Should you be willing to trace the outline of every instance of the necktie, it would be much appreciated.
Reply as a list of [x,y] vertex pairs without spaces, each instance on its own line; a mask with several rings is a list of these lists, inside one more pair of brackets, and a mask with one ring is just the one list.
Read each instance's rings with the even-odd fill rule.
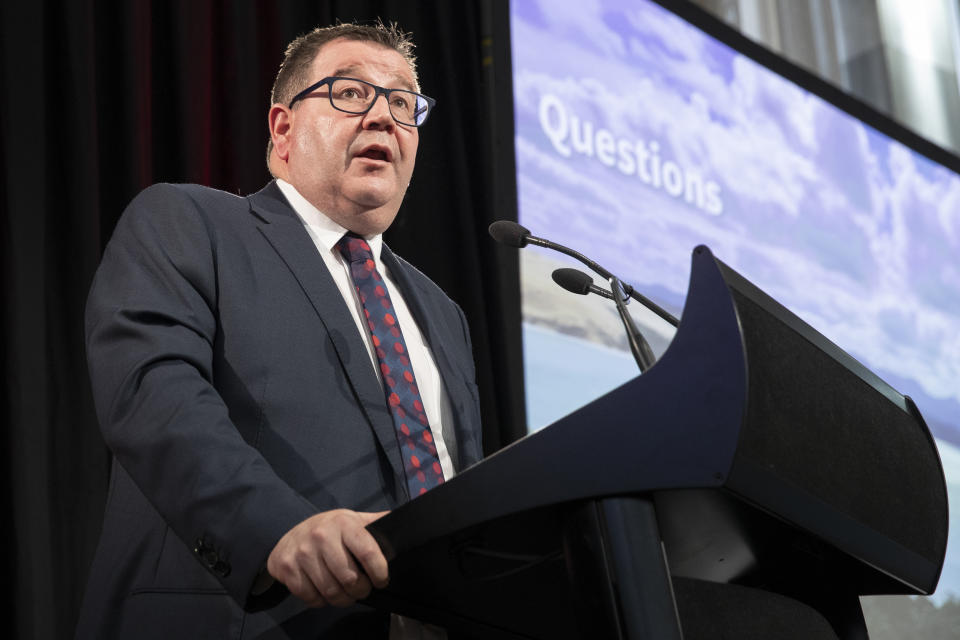
[[337,244],[340,253],[350,264],[350,272],[362,304],[382,375],[387,405],[393,420],[404,463],[409,494],[413,498],[442,483],[444,479],[433,438],[400,327],[384,281],[378,272],[369,246],[363,238],[351,232],[344,235]]

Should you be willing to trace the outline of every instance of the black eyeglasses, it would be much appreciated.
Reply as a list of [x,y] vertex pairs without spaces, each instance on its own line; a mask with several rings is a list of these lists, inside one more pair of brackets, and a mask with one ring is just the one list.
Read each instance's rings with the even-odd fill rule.
[[295,103],[323,85],[329,85],[329,100],[334,109],[353,114],[365,114],[372,108],[378,96],[384,95],[392,117],[399,124],[418,127],[424,123],[436,102],[433,98],[411,91],[400,89],[386,89],[362,80],[343,77],[326,77],[298,93],[287,106],[292,108]]

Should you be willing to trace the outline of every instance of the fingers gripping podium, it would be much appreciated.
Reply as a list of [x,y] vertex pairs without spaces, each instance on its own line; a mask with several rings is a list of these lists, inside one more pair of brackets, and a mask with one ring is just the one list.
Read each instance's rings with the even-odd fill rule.
[[678,330],[668,349],[651,369],[563,419],[520,440],[369,526],[391,563],[391,586],[371,596],[368,604],[440,624],[467,638],[703,638],[727,636],[745,638],[866,638],[859,594],[931,594],[940,576],[947,541],[947,496],[935,443],[914,404],[702,247],[695,248],[688,296]]

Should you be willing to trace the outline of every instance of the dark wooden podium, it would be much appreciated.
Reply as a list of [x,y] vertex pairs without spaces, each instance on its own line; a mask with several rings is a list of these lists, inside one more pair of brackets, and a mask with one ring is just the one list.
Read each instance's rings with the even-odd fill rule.
[[915,404],[701,247],[695,248],[688,298],[671,346],[650,370],[559,421],[520,440],[369,526],[391,562],[391,585],[367,600],[375,606],[440,624],[469,638],[680,638],[694,626],[684,620],[706,610],[685,596],[678,615],[678,586],[703,594],[721,586],[798,603],[826,620],[838,638],[865,637],[859,594],[930,594],[938,582],[947,542],[947,498],[943,474],[935,444]]

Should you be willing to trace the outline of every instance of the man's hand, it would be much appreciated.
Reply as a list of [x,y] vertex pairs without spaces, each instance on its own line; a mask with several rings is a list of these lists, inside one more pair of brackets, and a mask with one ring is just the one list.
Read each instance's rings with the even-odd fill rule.
[[338,509],[320,513],[305,520],[286,533],[279,541],[268,558],[267,569],[274,578],[286,585],[292,594],[315,608],[329,604],[343,607],[367,596],[373,587],[382,588],[388,584],[388,564],[375,540],[364,527],[389,512],[369,513]]

